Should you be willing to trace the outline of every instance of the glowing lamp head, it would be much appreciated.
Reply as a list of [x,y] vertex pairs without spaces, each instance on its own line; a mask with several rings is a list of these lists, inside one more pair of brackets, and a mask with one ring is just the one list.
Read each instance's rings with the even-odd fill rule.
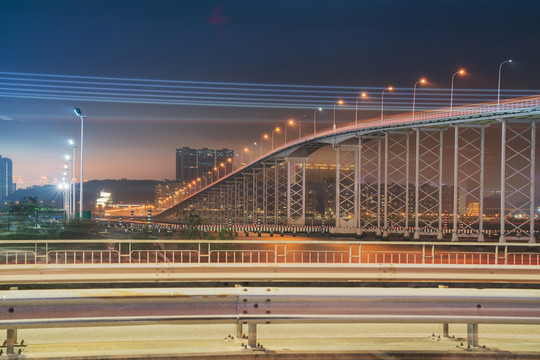
[[510,63],[513,61],[510,59],[507,61]]
[[322,111],[323,110],[321,106],[320,108],[319,106],[318,111]]
[[338,105],[343,105],[344,103],[345,102],[341,99],[340,98],[337,102]]
[[227,160],[229,163],[232,162],[232,158],[228,158]]
[[68,141],[69,145],[74,145],[74,141],[70,139]]
[[281,129],[278,127],[276,127],[275,130],[276,132],[280,132]]
[[463,75],[467,72],[463,69],[461,69],[457,72],[461,75]]
[[367,93],[363,92],[361,93],[361,97],[365,98],[366,96],[367,98]]
[[294,123],[294,122],[291,118],[288,122],[289,125],[293,125]]
[[269,138],[268,134],[264,134],[263,138],[264,136],[264,139],[268,139]]
[[394,87],[393,89],[393,86],[390,86],[386,89],[389,91],[393,91]]
[[244,147],[244,152],[248,152],[249,151],[247,147],[245,149]]
[[426,83],[426,79],[424,78],[422,78],[418,81],[423,84]]

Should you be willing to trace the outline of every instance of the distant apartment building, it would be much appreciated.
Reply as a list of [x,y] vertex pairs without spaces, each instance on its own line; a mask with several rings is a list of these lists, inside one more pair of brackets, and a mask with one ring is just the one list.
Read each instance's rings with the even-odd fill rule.
[[[220,176],[230,173],[233,169],[233,165],[234,151],[226,148],[216,150],[207,148],[197,149],[193,149],[188,147],[184,147],[180,149],[176,149],[176,180],[184,183],[188,183],[199,178],[209,178],[207,179],[217,178],[218,172]],[[217,172],[214,168],[218,168]]]
[[13,183],[12,166],[12,160],[8,158],[2,157],[0,154],[0,198],[6,198],[13,193],[15,187]]

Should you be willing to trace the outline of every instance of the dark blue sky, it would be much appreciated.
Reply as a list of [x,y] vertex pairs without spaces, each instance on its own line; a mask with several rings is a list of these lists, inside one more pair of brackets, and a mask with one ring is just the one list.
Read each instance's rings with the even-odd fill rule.
[[[79,127],[71,109],[75,104],[88,115],[85,131],[87,178],[172,178],[174,174],[174,149],[183,146],[240,148],[260,138],[261,134],[289,117],[312,113],[312,107],[296,101],[288,108],[257,106],[205,106],[150,104],[146,101],[125,102],[112,97],[89,100],[90,95],[71,95],[72,87],[46,99],[29,90],[29,84],[40,84],[34,74],[259,84],[339,86],[325,89],[327,98],[321,104],[329,109],[341,90],[352,92],[366,89],[373,94],[371,105],[362,110],[363,119],[375,115],[380,89],[390,84],[398,87],[401,95],[388,99],[389,110],[407,111],[411,88],[421,75],[430,79],[430,88],[418,93],[420,110],[443,106],[452,73],[463,66],[470,74],[457,82],[456,101],[460,104],[493,100],[496,95],[498,64],[511,57],[514,63],[504,68],[503,97],[538,94],[540,87],[540,28],[538,24],[540,1],[511,0],[427,1],[147,1],[127,0],[49,1],[2,0],[0,10],[0,154],[14,159],[14,174],[24,176],[59,176],[67,137],[77,138]],[[476,99],[459,94],[459,89],[482,89]],[[339,116],[342,123],[354,120],[353,110],[342,110]],[[322,127],[330,125],[332,111],[325,111],[320,117]],[[63,78],[82,88],[86,86],[81,78]],[[23,91],[13,78],[27,77]]]

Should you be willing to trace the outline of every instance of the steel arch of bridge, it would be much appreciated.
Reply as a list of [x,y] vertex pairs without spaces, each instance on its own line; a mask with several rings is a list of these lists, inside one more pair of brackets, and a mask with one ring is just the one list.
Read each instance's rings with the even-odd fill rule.
[[[500,241],[524,239],[534,243],[535,123],[540,117],[540,96],[501,101],[500,105],[494,102],[417,113],[413,116],[407,114],[366,121],[314,134],[288,143],[184,198],[172,207],[155,216],[159,220],[177,219],[177,213],[190,210],[213,216],[212,221],[225,224],[232,220],[237,225],[259,221],[263,224],[305,224],[305,164],[310,155],[323,147],[332,146],[336,152],[336,223],[335,232],[363,234],[369,232],[385,236],[392,233],[413,234],[417,240],[421,235],[436,234],[440,239],[442,224],[442,164],[449,159],[442,159],[442,130],[454,129],[454,137],[452,226],[452,240],[457,241],[461,237],[472,237],[483,242],[483,220],[485,130],[486,126],[501,126],[501,199],[499,215],[502,215]],[[410,176],[411,166],[414,170],[414,177]],[[342,170],[346,167],[350,170],[346,174]],[[410,134],[416,139],[409,142]],[[417,156],[408,156],[411,151]]]

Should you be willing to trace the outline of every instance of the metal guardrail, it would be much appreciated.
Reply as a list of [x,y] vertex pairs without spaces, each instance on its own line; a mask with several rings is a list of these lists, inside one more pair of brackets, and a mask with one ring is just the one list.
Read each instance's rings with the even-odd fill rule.
[[231,241],[214,240],[102,240],[41,240],[37,241],[23,240],[2,242],[0,249],[0,265],[57,264],[106,264],[125,263],[150,264],[217,263],[290,264],[335,263],[348,264],[452,264],[527,265],[536,266],[540,265],[540,244],[461,243],[449,242],[429,242],[341,241],[235,240]]
[[198,324],[230,323],[239,325],[237,333],[241,338],[243,324],[249,325],[249,347],[256,348],[256,324],[297,323],[462,323],[470,324],[469,342],[473,347],[478,345],[478,324],[540,324],[540,291],[534,290],[418,288],[414,289],[398,288],[263,288],[237,287],[231,288],[128,289],[40,290],[20,290],[0,291],[0,328],[8,330],[7,351],[13,353],[17,329],[36,328],[106,326],[177,323]]

